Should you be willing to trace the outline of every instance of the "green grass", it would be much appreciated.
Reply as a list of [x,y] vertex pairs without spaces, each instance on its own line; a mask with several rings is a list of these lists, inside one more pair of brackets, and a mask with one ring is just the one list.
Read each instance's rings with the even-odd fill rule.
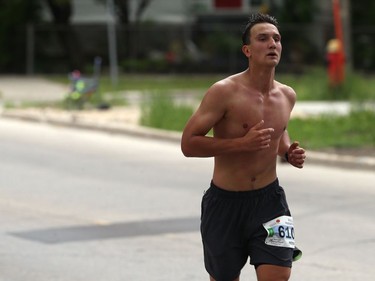
[[151,98],[150,104],[144,103],[142,107],[142,112],[140,121],[141,125],[156,128],[175,131],[182,131],[188,119],[192,115],[193,111],[191,107],[183,105],[175,105],[171,97],[166,95],[158,94],[153,94]]
[[[126,74],[120,76],[117,87],[113,89],[109,77],[102,77],[100,83],[100,93],[104,96],[109,92],[111,96],[111,100],[121,102],[123,96],[117,94],[126,91],[136,90],[144,93],[150,98],[142,106],[141,125],[168,130],[181,131],[184,127],[186,122],[193,112],[191,107],[184,105],[176,105],[170,96],[171,92],[175,93],[179,90],[197,91],[203,95],[210,85],[227,75],[132,75]],[[291,119],[288,129],[292,137],[299,140],[307,149],[338,148],[375,147],[375,137],[374,133],[375,113],[363,110],[357,110],[346,116],[331,116],[327,115],[306,119]],[[370,101],[375,101],[375,78],[371,76],[365,76],[358,73],[346,73],[346,82],[341,86],[332,90],[328,85],[326,70],[317,68],[298,76],[289,74],[277,74],[277,80],[293,87],[297,93],[298,101],[327,100],[347,100],[355,102]],[[57,77],[52,77],[53,80],[68,83],[67,78]]]
[[[375,148],[375,132],[374,128],[375,120],[375,112],[363,110],[354,110],[347,116],[323,115],[322,116],[304,119],[299,118],[291,119],[288,128],[289,133],[293,139],[297,139],[307,149],[338,148],[336,149],[365,147],[370,148]],[[173,104],[172,99],[165,95],[154,95],[150,103],[143,106],[142,111],[141,125],[162,129],[178,131],[182,131],[187,121],[193,112],[192,108]]]
[[371,100],[375,100],[375,93],[374,89],[375,85],[375,77],[367,77],[359,73],[347,72],[345,82],[341,86],[334,88],[329,87],[328,79],[326,70],[321,68],[314,68],[301,75],[295,76],[297,75],[287,74],[277,75],[277,80],[294,88],[300,101],[327,100],[350,100],[354,101]]
[[289,123],[288,130],[291,136],[300,141],[303,146],[310,149],[331,148],[355,148],[362,147],[375,148],[375,132],[374,128],[375,118],[375,112],[363,110],[353,111],[347,116],[335,116],[323,115],[318,117],[306,119],[291,119]]
[[[112,82],[109,76],[103,74],[100,79],[100,89],[102,93],[117,91],[128,91],[132,90],[147,91],[170,91],[178,89],[183,90],[189,90],[191,89],[204,91],[206,89],[216,81],[224,77],[224,75],[180,75],[168,74],[164,75],[154,74],[155,75],[147,74],[138,75],[134,74],[123,74],[118,77],[118,84],[114,87],[112,86]],[[69,84],[67,77],[54,75],[49,77],[51,80],[65,84]]]
[[[294,88],[297,94],[299,101],[310,100],[366,100],[370,99],[375,100],[375,76],[366,76],[359,73],[347,72],[345,83],[340,87],[333,89],[328,86],[327,71],[323,68],[312,68],[299,75],[289,74],[276,74],[277,80]],[[109,75],[102,75],[100,79],[100,92],[104,95],[110,92],[113,98],[116,94],[126,91],[141,91],[167,93],[178,90],[192,90],[201,92],[202,94],[215,82],[227,76],[226,74],[179,75],[175,74],[156,75],[136,74],[121,74],[118,79],[118,84],[113,88]],[[48,77],[52,80],[65,84],[69,84],[68,76],[55,76]]]
[[[322,115],[322,116],[304,119],[298,118],[291,119],[289,123],[288,130],[293,139],[298,139],[305,148],[310,149],[333,148],[357,148],[362,147],[375,148],[375,132],[374,128],[375,118],[375,112],[362,109],[353,110],[348,116]],[[142,111],[141,125],[162,129],[178,131],[182,131],[187,121],[193,112],[191,107],[175,104],[170,96],[161,94],[154,94],[148,103],[143,104]]]

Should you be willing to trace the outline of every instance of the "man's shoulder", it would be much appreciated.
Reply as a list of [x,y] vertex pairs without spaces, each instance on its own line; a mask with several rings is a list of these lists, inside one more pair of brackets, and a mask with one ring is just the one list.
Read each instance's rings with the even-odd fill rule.
[[238,84],[236,75],[230,75],[232,76],[228,76],[214,83],[209,89],[210,92],[214,92],[223,93],[231,92],[236,88]]
[[216,82],[214,85],[216,84],[220,86],[233,86],[237,84],[239,79],[239,74],[232,74],[234,75],[227,76]]
[[280,82],[275,80],[274,82],[276,87],[280,88],[280,90],[287,91],[294,91],[292,87],[286,84],[284,84]]
[[275,84],[278,89],[278,92],[286,98],[292,106],[293,107],[296,101],[297,97],[296,93],[293,88],[285,84],[275,81]]
[[290,96],[296,96],[296,93],[294,89],[290,86],[282,83],[275,80],[275,84],[278,89],[284,94]]

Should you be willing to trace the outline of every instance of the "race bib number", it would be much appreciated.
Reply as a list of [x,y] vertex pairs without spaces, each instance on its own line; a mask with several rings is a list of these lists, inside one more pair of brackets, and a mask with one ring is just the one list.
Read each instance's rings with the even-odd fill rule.
[[295,248],[294,233],[294,229],[293,218],[290,216],[280,216],[268,222],[263,224],[263,226],[266,230],[268,234],[264,244],[280,247]]

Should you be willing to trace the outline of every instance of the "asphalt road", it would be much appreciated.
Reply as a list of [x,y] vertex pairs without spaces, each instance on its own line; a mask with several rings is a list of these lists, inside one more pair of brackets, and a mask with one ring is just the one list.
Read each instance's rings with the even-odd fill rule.
[[[200,201],[204,189],[208,187],[212,165],[212,159],[186,159],[181,155],[178,144],[147,139],[65,128],[42,124],[26,123],[0,119],[0,223],[0,281],[72,281],[88,280],[105,281],[184,280],[188,281],[208,280],[203,265],[199,228]],[[295,264],[291,280],[306,281],[332,281],[373,280],[375,259],[373,252],[375,241],[375,228],[373,216],[375,209],[375,174],[370,171],[348,170],[312,165],[307,162],[304,169],[298,170],[285,164],[279,166],[279,178],[286,191],[295,222],[297,243],[304,253],[303,258]],[[243,271],[242,280],[255,280],[253,269],[249,266]]]

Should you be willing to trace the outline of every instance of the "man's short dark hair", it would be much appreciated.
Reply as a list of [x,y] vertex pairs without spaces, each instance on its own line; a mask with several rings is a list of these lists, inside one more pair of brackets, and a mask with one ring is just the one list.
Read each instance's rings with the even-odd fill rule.
[[242,41],[244,45],[250,44],[250,31],[253,26],[259,23],[268,23],[272,24],[278,28],[278,23],[276,18],[267,14],[258,13],[256,14],[252,14],[249,18],[242,35]]

